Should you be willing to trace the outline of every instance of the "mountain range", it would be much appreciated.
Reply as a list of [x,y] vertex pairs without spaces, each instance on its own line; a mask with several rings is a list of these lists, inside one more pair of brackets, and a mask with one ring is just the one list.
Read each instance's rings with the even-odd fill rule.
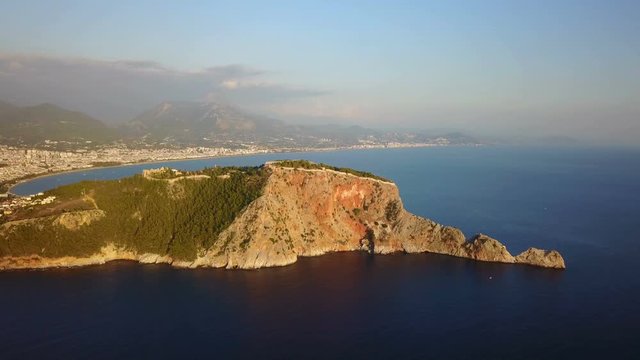
[[120,127],[121,132],[129,137],[146,139],[147,141],[183,144],[223,144],[231,140],[237,142],[262,142],[280,138],[291,133],[292,127],[279,120],[245,113],[238,109],[231,106],[215,103],[179,102],[164,102],[143,113]]
[[321,125],[299,125],[289,124],[277,119],[249,113],[229,105],[217,103],[182,102],[164,102],[144,112],[135,118],[116,127],[107,126],[101,121],[83,113],[67,110],[52,104],[22,107],[0,101],[0,144],[49,147],[62,144],[66,147],[96,145],[114,142],[122,142],[132,145],[234,147],[253,145],[277,148],[292,148],[307,147],[322,148],[359,145],[379,145],[395,143],[475,144],[477,140],[463,134],[455,133],[435,136],[421,132],[403,131],[383,131],[357,126],[348,126],[331,124]]

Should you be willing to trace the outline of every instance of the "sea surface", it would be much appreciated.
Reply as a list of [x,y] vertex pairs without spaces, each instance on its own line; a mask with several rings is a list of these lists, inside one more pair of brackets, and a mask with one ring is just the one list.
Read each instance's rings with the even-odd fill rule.
[[164,265],[141,265],[125,261],[77,269],[0,272],[0,359],[67,358],[238,358],[291,359],[315,358],[420,359],[640,359],[640,151],[628,149],[473,147],[446,147],[265,155],[171,162],[100,169],[51,176],[23,183],[12,190],[23,195],[82,180],[120,178],[162,165],[191,170],[216,165],[258,165],[269,159],[302,158],[369,171],[397,181],[406,209],[419,215],[460,228],[469,236],[480,231],[501,240],[514,255],[531,246],[558,249],[564,256],[568,269],[561,271],[517,265],[483,263],[433,254],[371,256],[363,253],[341,253],[302,259],[289,267],[245,271],[214,269],[180,270]]

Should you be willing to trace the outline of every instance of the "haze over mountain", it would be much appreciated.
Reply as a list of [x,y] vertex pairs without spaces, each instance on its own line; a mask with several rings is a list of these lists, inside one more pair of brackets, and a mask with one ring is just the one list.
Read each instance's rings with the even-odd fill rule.
[[41,143],[47,140],[55,141],[92,142],[103,142],[115,140],[117,136],[116,131],[108,127],[100,121],[80,112],[67,110],[52,104],[44,104],[26,107],[20,107],[0,101],[0,143],[4,143],[16,145],[27,145]]
[[164,102],[136,117],[121,128],[127,134],[146,138],[157,141],[168,140],[183,143],[199,143],[213,140],[223,143],[229,140],[238,140],[253,141],[264,138],[273,137],[279,137],[290,130],[288,126],[279,120],[247,114],[234,107],[217,103],[179,102]]
[[0,103],[0,144],[36,146],[61,142],[68,148],[79,145],[83,146],[101,144],[114,141],[140,145],[229,147],[233,148],[254,145],[273,148],[299,148],[306,147],[321,148],[360,145],[382,145],[390,143],[416,144],[423,143],[444,144],[477,144],[478,140],[458,133],[448,134],[433,134],[405,131],[379,131],[358,126],[344,126],[333,124],[317,126],[293,125],[277,119],[250,113],[229,105],[213,102],[165,101],[117,127],[109,127],[100,121],[80,112],[67,110],[51,104],[45,104],[29,107],[20,107],[7,103]]
[[512,2],[444,1],[377,2],[373,7],[369,1],[233,2],[208,1],[184,4],[173,2],[71,2],[63,0],[45,4],[27,0],[6,2],[0,13],[0,33],[12,35],[0,38],[0,98],[22,106],[46,102],[75,109],[112,124],[125,122],[164,100],[225,103],[292,124],[317,125],[332,123],[385,130],[390,125],[432,132],[434,128],[494,137],[572,137],[604,144],[640,145],[640,51],[639,30],[640,3],[636,1],[561,1]]
[[149,141],[188,144],[227,145],[234,142],[246,142],[279,147],[296,147],[305,146],[316,147],[347,146],[361,144],[377,144],[393,142],[410,143],[435,142],[437,138],[452,139],[452,143],[459,144],[478,143],[474,138],[460,134],[432,134],[416,131],[381,131],[358,126],[344,126],[336,124],[312,125],[290,124],[275,118],[250,113],[229,105],[213,102],[172,102],[166,101],[147,111],[120,127],[125,134],[134,138],[143,138]]

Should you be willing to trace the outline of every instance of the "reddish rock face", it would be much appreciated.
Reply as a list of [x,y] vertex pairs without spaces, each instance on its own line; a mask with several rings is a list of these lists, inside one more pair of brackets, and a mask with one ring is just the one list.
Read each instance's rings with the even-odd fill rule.
[[[468,242],[460,230],[439,224],[404,211],[397,187],[392,183],[329,170],[318,170],[296,169],[270,165],[272,173],[265,189],[265,195],[258,199],[222,234],[221,238],[235,234],[245,234],[252,239],[243,250],[239,246],[240,239],[232,239],[225,248],[213,248],[208,253],[228,258],[227,267],[250,268],[279,265],[294,262],[298,256],[313,256],[335,251],[364,250],[381,254],[401,251],[408,252],[433,252],[484,261],[515,263],[515,259],[500,242],[485,235],[478,235]],[[539,262],[534,263],[524,259],[516,262],[542,266]],[[225,243],[217,240],[216,244]]]
[[372,185],[368,182],[359,179],[355,179],[351,184],[337,184],[333,190],[333,200],[348,210],[361,209],[365,198],[369,198],[370,199],[372,191]]

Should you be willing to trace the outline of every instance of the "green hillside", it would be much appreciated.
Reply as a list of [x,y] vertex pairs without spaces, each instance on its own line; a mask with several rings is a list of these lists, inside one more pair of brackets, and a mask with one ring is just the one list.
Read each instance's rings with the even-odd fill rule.
[[[24,222],[0,225],[0,256],[21,256],[35,254],[45,257],[74,256],[85,256],[98,252],[100,248],[110,243],[142,253],[146,252],[169,255],[176,259],[189,260],[195,258],[198,250],[210,247],[221,231],[228,227],[244,207],[260,196],[268,175],[268,170],[262,167],[238,168],[229,167],[207,169],[194,173],[186,173],[170,178],[146,177],[139,175],[119,180],[82,182],[48,191],[44,196],[56,196],[55,202],[51,204],[26,208],[12,215],[11,221],[28,219]],[[55,224],[55,215],[93,209],[104,210],[104,217],[76,229],[69,229]]]

